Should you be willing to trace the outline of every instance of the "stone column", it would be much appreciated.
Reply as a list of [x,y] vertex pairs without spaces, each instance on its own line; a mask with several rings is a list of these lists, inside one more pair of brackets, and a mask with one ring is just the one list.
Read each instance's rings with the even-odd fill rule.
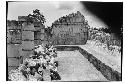
[[34,43],[34,25],[32,23],[28,22],[24,22],[22,25],[22,51],[23,61],[24,59],[29,57],[29,55],[33,53]]

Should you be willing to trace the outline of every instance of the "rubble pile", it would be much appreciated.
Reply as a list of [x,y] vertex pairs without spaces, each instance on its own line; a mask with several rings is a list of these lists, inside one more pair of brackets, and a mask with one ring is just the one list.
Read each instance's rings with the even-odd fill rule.
[[59,80],[61,79],[57,71],[58,63],[58,61],[56,61],[57,53],[55,48],[53,47],[55,46],[49,45],[45,45],[47,46],[41,45],[37,46],[36,45],[34,52],[34,54],[30,55],[30,57],[25,59],[23,62],[23,64],[19,64],[21,65],[17,68],[19,69],[11,70],[9,73],[9,79],[12,81],[46,81]]

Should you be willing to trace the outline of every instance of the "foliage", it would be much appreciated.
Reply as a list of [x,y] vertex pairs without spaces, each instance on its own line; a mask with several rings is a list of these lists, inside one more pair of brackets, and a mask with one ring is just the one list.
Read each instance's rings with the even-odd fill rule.
[[46,20],[43,14],[40,13],[40,10],[36,9],[34,11],[33,9],[33,14],[29,14],[28,16],[30,21],[36,22],[40,22],[44,24],[46,21]]
[[111,46],[117,46],[121,48],[121,40],[118,39],[118,37],[117,39],[113,33],[105,33],[107,32],[111,32],[107,30],[109,29],[105,28],[107,29],[103,29],[91,28],[90,28],[89,31],[89,38],[87,39],[92,40],[99,41],[99,42],[107,45],[107,46],[109,50]]
[[52,28],[51,27],[47,27],[46,29],[45,27],[45,32],[47,35],[48,36],[52,37],[51,30],[52,32]]
[[[48,45],[44,46],[42,43],[42,45],[36,46],[34,52],[34,54],[30,55],[30,57],[25,59],[23,62],[24,63],[19,65],[21,66],[17,67],[19,68],[15,70],[11,70],[9,73],[9,79],[13,81],[22,81],[20,80],[25,81],[43,81],[45,79],[44,74],[47,75],[43,72],[46,71],[47,69],[47,71],[49,70],[50,71],[48,75],[48,78],[52,76],[53,77],[55,77],[55,79],[51,79],[51,77],[49,81],[51,80],[60,80],[59,73],[58,75],[57,69],[58,65],[58,61],[55,60],[55,59],[57,56],[56,50],[52,45]],[[51,73],[52,72],[54,73]],[[58,78],[59,76],[59,79]]]

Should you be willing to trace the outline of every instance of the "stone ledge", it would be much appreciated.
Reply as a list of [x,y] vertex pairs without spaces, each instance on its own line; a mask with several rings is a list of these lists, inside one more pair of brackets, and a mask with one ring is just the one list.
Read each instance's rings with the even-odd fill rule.
[[84,50],[78,46],[55,46],[57,49],[57,51],[70,51],[79,50],[80,53],[87,59],[88,59],[89,62],[93,64],[94,68],[95,66],[97,70],[100,71],[105,78],[110,81],[122,81],[122,74],[116,71],[110,67],[106,65],[104,65],[106,64],[102,62],[95,57],[91,54]]

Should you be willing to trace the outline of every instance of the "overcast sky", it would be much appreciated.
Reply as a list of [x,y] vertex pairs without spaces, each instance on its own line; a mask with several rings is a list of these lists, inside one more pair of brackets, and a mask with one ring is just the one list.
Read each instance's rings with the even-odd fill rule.
[[74,1],[64,1],[66,2],[62,1],[64,2],[60,1],[40,1],[42,2],[38,1],[40,2],[36,1],[31,1],[33,2],[9,2],[8,5],[8,12],[7,19],[10,20],[18,20],[18,16],[26,16],[31,13],[32,15],[32,11],[35,9],[39,9],[42,14],[43,12],[44,17],[45,15],[46,21],[45,25],[47,26],[51,26],[52,23],[59,18],[65,15],[67,15],[74,12],[75,14],[78,11],[80,11],[85,17],[88,21],[89,25],[92,27],[98,27],[96,28],[102,27],[106,27],[105,23],[103,22],[98,18],[92,14],[88,11],[86,9],[80,2]]

